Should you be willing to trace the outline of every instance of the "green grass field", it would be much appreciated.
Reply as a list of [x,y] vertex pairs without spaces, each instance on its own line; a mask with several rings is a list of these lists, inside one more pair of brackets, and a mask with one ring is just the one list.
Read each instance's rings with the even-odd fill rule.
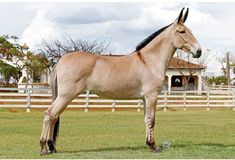
[[235,112],[226,109],[222,110],[217,109],[213,109],[209,112],[204,109],[170,111],[164,112],[159,110],[156,114],[156,125],[155,136],[157,144],[161,146],[164,140],[171,141],[171,147],[167,149],[163,149],[162,153],[156,154],[152,153],[145,144],[145,126],[143,120],[143,112],[129,111],[117,111],[113,113],[109,111],[90,111],[86,113],[77,110],[73,111],[65,111],[62,116],[61,121],[61,130],[57,145],[58,153],[51,155],[41,157],[39,154],[39,140],[44,112],[31,110],[31,113],[25,113],[24,110],[17,110],[17,112],[10,112],[6,109],[0,109],[0,158],[48,158],[52,159],[57,158],[131,158],[212,158],[235,158]]

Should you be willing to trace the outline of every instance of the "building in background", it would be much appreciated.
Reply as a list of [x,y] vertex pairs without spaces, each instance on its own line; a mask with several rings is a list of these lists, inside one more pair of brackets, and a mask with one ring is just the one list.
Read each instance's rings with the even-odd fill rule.
[[203,89],[203,81],[202,74],[204,70],[207,67],[197,64],[191,63],[181,59],[177,58],[174,57],[170,63],[170,64],[166,73],[165,82],[168,91],[177,91],[190,90],[194,91],[196,90],[200,93]]

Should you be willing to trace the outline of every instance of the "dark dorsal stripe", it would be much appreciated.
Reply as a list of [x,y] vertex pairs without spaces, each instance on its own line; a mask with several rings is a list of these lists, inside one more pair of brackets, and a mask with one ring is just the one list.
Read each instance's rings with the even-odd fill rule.
[[135,52],[137,52],[137,55],[142,63],[145,64],[145,61],[139,50]]
[[136,51],[138,51],[145,47],[148,43],[149,43],[162,32],[167,28],[173,24],[171,22],[171,24],[164,27],[153,33],[149,36],[146,38],[136,46]]

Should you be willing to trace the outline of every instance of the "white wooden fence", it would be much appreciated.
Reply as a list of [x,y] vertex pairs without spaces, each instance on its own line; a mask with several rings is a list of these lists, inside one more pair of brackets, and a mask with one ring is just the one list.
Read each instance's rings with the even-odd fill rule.
[[[205,108],[209,110],[214,107],[222,107],[231,108],[235,110],[235,89],[225,89],[221,90],[215,89],[217,90],[202,91],[199,95],[197,91],[163,91],[159,96],[157,107],[161,107],[165,111],[169,108],[175,108],[173,107],[181,108],[185,110],[190,107],[197,108]],[[26,111],[29,112],[31,108],[48,108],[51,104],[51,90],[48,88],[0,88],[0,107],[11,108],[26,108]],[[69,104],[68,108],[82,108],[86,112],[90,109],[109,109],[114,112],[117,109],[125,109],[130,108],[135,109],[139,112],[143,106],[143,101],[139,99],[133,100],[113,100],[101,98],[94,94],[90,94],[88,90],[86,93],[80,95]]]

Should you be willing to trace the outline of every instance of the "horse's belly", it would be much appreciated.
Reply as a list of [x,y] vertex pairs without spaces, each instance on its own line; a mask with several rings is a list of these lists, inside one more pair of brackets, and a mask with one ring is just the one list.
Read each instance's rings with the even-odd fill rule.
[[142,96],[138,93],[133,93],[132,91],[132,93],[128,91],[126,93],[122,92],[118,92],[102,91],[92,90],[94,93],[101,97],[111,99],[135,99],[142,98]]
[[142,97],[141,92],[140,86],[132,84],[123,84],[125,85],[117,84],[109,84],[107,81],[106,84],[97,83],[90,85],[91,86],[87,88],[96,94],[102,97],[112,99],[133,99],[140,98]]

